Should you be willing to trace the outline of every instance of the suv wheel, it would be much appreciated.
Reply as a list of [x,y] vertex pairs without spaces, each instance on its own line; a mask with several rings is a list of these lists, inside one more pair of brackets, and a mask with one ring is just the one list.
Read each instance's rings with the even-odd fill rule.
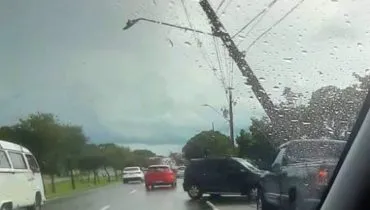
[[264,198],[263,193],[261,190],[258,190],[258,193],[256,199],[256,209],[259,210],[276,210],[276,208],[272,205],[267,202]]
[[193,199],[197,199],[201,198],[203,193],[202,193],[200,188],[198,187],[200,186],[193,184],[195,185],[191,185],[188,190],[189,191],[187,191],[190,198]]

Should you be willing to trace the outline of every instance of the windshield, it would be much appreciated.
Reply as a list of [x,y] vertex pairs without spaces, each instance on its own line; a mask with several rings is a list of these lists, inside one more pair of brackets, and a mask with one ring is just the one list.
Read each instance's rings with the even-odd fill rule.
[[[369,90],[370,80],[370,1],[366,0],[105,0],[0,0],[0,203],[12,201],[11,205],[21,209],[31,207],[46,210],[119,210],[123,208],[140,210],[245,209],[263,208],[259,203],[278,209],[301,209],[304,201],[310,201],[306,209],[314,209],[328,186],[348,139],[356,133],[352,131]],[[13,171],[23,173],[22,178],[8,174]],[[244,197],[241,202],[228,194]],[[249,170],[233,170],[243,166]],[[165,173],[150,173],[164,170],[170,170]]]
[[233,158],[236,160],[249,170],[253,172],[260,173],[260,170],[247,161],[241,158]]

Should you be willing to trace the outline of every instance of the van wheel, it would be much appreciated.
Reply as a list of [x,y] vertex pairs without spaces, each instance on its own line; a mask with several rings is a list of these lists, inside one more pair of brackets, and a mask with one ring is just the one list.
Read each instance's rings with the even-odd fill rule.
[[200,199],[201,198],[203,193],[202,192],[199,186],[195,184],[194,184],[190,186],[187,192],[188,192],[189,197],[194,200],[196,199]]
[[39,193],[37,193],[35,197],[35,201],[34,205],[31,206],[26,209],[28,210],[41,210],[41,194]]

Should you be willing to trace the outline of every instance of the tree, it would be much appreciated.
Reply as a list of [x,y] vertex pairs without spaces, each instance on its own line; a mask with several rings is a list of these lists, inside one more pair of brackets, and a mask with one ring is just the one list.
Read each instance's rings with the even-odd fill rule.
[[132,152],[136,155],[144,157],[149,157],[147,158],[151,157],[155,157],[156,155],[155,153],[149,150],[145,149],[137,149],[139,150],[135,150]]
[[279,104],[276,110],[281,120],[272,122],[265,118],[259,119],[259,127],[254,128],[267,134],[271,142],[275,146],[290,140],[297,139],[318,139],[323,138],[344,140],[347,139],[354,124],[357,118],[358,113],[366,96],[370,82],[370,75],[362,76],[355,74],[353,75],[359,82],[343,89],[333,86],[329,86],[323,87],[313,92],[310,99],[307,104],[298,103],[299,99],[302,95],[298,93],[294,93],[290,88],[286,88],[283,94],[285,101]]
[[186,159],[199,158],[207,156],[220,156],[231,155],[233,152],[233,148],[228,137],[218,131],[202,131],[194,136],[190,139],[188,141],[182,149],[182,153],[183,152]]
[[276,151],[274,146],[270,142],[267,135],[259,130],[253,129],[259,124],[258,120],[252,120],[252,125],[250,128],[250,133],[242,129],[236,139],[238,146],[238,156],[244,158],[248,159],[261,168],[265,169],[269,168],[270,164],[271,164],[275,157]]
[[88,172],[88,179],[90,179],[90,172],[92,172],[94,177],[94,184],[97,184],[98,178],[97,170],[103,166],[104,166],[105,160],[103,153],[101,151],[97,145],[93,144],[86,144],[83,149],[80,158],[79,157],[78,165],[80,169]]

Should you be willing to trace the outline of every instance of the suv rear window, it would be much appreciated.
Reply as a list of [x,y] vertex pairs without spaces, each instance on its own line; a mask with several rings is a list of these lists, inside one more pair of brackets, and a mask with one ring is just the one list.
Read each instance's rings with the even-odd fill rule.
[[300,141],[294,142],[286,146],[286,155],[289,162],[297,162],[311,160],[337,160],[341,154],[344,148],[346,142],[344,140],[343,142],[339,141],[333,141],[318,140],[314,141]]

